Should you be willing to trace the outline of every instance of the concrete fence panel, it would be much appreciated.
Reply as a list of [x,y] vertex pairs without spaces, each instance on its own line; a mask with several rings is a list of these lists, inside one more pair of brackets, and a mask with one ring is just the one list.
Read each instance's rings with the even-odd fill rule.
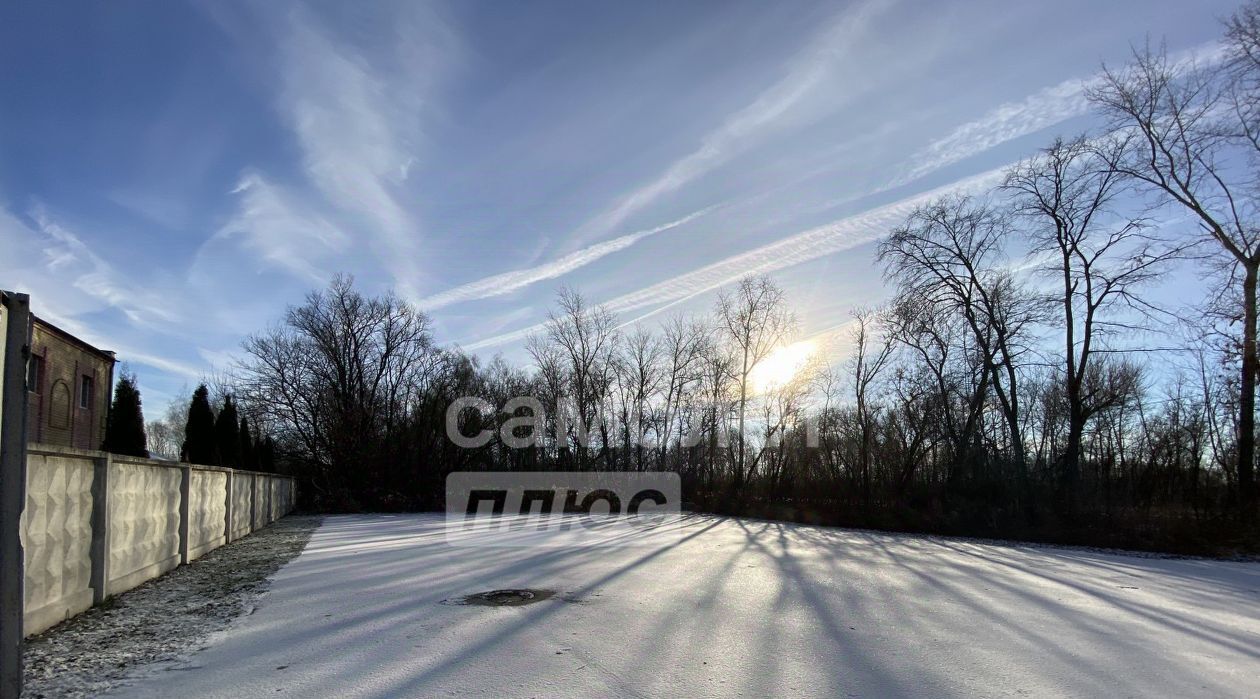
[[279,483],[280,479],[274,478],[269,478],[269,521],[274,521],[281,516],[279,512],[281,508],[279,493]]
[[44,630],[116,594],[132,588],[288,514],[296,501],[294,481],[286,476],[150,460],[42,444],[31,444],[26,451],[26,497],[20,525],[24,556],[23,634],[30,635]]
[[277,480],[280,496],[280,509],[281,513],[286,513],[292,510],[293,506],[293,491],[291,479],[283,478]]
[[190,476],[190,493],[188,559],[192,560],[226,543],[225,523],[227,512],[227,481],[230,473],[226,471],[192,468]]
[[263,527],[271,523],[271,476],[262,476],[260,480],[261,506]]
[[238,471],[231,474],[233,480],[231,522],[229,535],[231,540],[236,540],[252,532],[251,487],[253,477],[252,473]]
[[21,532],[25,552],[24,591],[24,626],[28,633],[45,629],[92,606],[93,602],[91,545],[92,541],[92,489],[96,462],[91,455],[49,453],[31,449],[27,456],[27,487],[25,508],[22,515]]
[[254,479],[253,488],[253,525],[256,530],[265,526],[269,523],[267,517],[268,512],[267,505],[268,485],[267,476],[260,474],[256,474]]
[[139,460],[123,460],[115,457],[109,473],[108,560],[107,596],[130,589],[179,565],[181,561],[180,551],[181,469]]
[[273,497],[272,480],[270,477],[264,477],[261,482],[261,487],[263,493],[262,502],[262,516],[264,524],[269,524],[272,520],[272,495]]

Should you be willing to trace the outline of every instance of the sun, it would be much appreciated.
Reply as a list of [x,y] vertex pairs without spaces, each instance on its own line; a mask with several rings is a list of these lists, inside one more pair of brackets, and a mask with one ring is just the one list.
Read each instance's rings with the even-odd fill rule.
[[766,393],[783,386],[792,381],[807,364],[816,351],[816,343],[810,339],[781,347],[773,352],[755,367],[750,376],[750,381],[755,392]]

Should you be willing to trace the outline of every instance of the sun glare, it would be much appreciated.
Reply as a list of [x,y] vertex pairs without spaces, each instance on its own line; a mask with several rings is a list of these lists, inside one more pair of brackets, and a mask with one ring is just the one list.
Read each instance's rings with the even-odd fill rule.
[[759,393],[766,393],[787,384],[805,367],[816,350],[815,341],[806,340],[782,347],[776,350],[756,366],[750,377],[755,391]]

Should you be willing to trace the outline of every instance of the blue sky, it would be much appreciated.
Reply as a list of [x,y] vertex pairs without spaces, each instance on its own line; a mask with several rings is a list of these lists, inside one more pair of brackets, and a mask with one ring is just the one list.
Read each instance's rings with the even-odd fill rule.
[[1029,155],[1059,133],[1072,135],[1092,126],[1080,89],[1103,62],[1122,64],[1132,43],[1166,39],[1170,52],[1210,52],[1233,2],[873,2],[675,2],[235,3],[6,3],[0,11],[0,286],[32,292],[36,312],[109,349],[139,374],[148,405],[156,407],[234,354],[244,334],[261,329],[335,272],[350,272],[370,292],[391,287],[432,313],[439,341],[523,361],[521,336],[542,321],[558,286],[570,284],[626,321],[710,310],[717,290],[750,271],[770,273],[786,288],[808,337],[839,326],[850,309],[885,297],[872,243],[926,197],[946,191],[982,191],[1002,167]]

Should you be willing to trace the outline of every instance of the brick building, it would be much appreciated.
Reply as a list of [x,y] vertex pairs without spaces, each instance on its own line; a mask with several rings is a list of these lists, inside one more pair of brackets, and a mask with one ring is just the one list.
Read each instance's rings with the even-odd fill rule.
[[32,355],[28,363],[28,441],[86,449],[99,449],[105,436],[116,355],[112,352],[98,349],[36,316],[33,322]]

